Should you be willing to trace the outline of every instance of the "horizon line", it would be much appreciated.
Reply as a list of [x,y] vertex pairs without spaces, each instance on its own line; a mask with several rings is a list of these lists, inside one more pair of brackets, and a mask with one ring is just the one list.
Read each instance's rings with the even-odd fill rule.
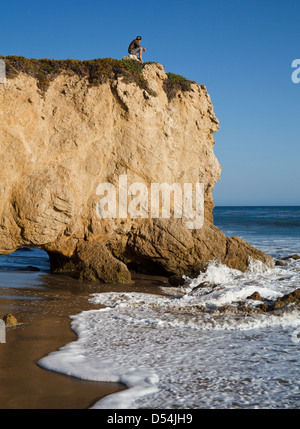
[[294,204],[288,205],[256,205],[246,204],[242,205],[238,204],[216,204],[214,208],[219,207],[299,207],[300,209],[300,205],[292,205]]

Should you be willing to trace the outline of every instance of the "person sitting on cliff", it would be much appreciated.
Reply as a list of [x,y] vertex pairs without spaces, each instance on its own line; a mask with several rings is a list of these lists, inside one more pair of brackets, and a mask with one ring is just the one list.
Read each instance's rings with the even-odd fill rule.
[[137,55],[140,61],[143,62],[142,57],[142,53],[147,50],[139,44],[142,38],[141,36],[137,36],[130,44],[128,48],[128,53],[132,55]]

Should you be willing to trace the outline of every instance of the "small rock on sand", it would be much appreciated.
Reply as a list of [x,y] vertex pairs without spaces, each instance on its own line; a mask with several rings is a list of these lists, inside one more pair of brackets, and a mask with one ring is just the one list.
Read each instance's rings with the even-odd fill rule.
[[10,313],[6,314],[3,318],[3,322],[4,321],[6,326],[14,326],[18,324],[18,322],[15,316]]

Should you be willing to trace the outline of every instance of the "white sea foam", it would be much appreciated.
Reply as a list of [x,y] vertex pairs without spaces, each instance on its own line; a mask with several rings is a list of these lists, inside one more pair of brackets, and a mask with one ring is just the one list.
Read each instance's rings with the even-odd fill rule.
[[[107,307],[72,316],[72,327],[78,335],[78,340],[43,358],[39,363],[43,367],[77,377],[97,381],[112,381],[124,383],[128,389],[100,400],[93,408],[198,408],[202,407],[217,408],[253,408],[266,407],[273,408],[296,407],[300,405],[299,346],[293,340],[293,333],[299,326],[299,311],[292,307],[281,314],[241,314],[233,312],[223,313],[218,310],[224,304],[236,305],[256,290],[269,299],[274,299],[299,287],[299,261],[291,261],[287,267],[278,267],[271,269],[254,264],[246,274],[213,262],[197,279],[185,278],[186,284],[178,289],[162,288],[162,295],[139,293],[120,293],[114,292],[95,294],[90,298],[94,303]],[[249,299],[248,305],[254,307],[258,303]]]
[[45,368],[72,376],[87,380],[111,382],[119,382],[125,384],[128,388],[125,393],[121,392],[111,397],[110,396],[104,399],[101,404],[105,408],[128,408],[134,400],[142,396],[156,391],[158,379],[157,374],[150,368],[137,364],[132,361],[134,349],[131,353],[127,353],[127,359],[116,351],[124,348],[129,349],[130,343],[133,339],[139,343],[142,341],[135,337],[127,336],[126,340],[119,337],[118,333],[111,332],[109,336],[110,327],[105,322],[112,317],[112,330],[115,326],[113,312],[106,309],[99,310],[83,312],[76,316],[71,317],[72,321],[72,327],[78,336],[78,340],[63,347],[57,352],[52,353],[39,361],[39,365]]
[[[185,278],[188,285],[185,299],[191,295],[195,296],[204,303],[208,304],[221,305],[229,304],[237,301],[244,300],[254,292],[257,291],[266,299],[275,299],[297,288],[299,283],[299,273],[300,265],[298,261],[291,263],[286,267],[280,267],[270,268],[257,261],[251,263],[247,272],[243,273],[237,270],[231,269],[226,266],[216,262],[212,262],[205,273],[201,273],[197,278],[192,280],[186,277]],[[196,287],[204,283],[204,287],[198,288]],[[195,303],[195,298],[189,301]]]

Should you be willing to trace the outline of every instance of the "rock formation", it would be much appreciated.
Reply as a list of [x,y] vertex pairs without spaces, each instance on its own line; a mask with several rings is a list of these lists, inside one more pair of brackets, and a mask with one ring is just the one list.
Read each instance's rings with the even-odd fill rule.
[[[8,254],[22,246],[42,248],[48,252],[53,272],[64,272],[81,278],[112,283],[131,281],[130,269],[154,274],[176,275],[189,274],[204,267],[208,260],[217,259],[230,267],[242,270],[248,269],[249,257],[272,265],[272,258],[236,237],[229,238],[214,226],[212,212],[214,207],[212,193],[215,184],[220,177],[221,167],[213,152],[214,140],[213,135],[219,128],[210,98],[204,85],[191,82],[188,89],[182,90],[172,83],[160,64],[141,64],[144,85],[138,85],[121,75],[107,78],[93,86],[87,77],[63,70],[48,83],[47,91],[41,92],[36,79],[28,72],[20,71],[0,85],[0,160],[1,188],[0,211],[0,254]],[[102,219],[95,214],[99,199],[97,192],[98,184],[109,183],[118,186],[120,175],[126,175],[130,183],[141,182],[150,189],[152,183],[204,183],[205,222],[201,229],[187,229],[183,219],[143,218],[125,218]]]

